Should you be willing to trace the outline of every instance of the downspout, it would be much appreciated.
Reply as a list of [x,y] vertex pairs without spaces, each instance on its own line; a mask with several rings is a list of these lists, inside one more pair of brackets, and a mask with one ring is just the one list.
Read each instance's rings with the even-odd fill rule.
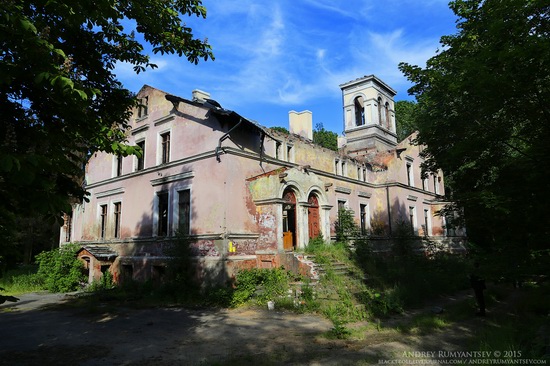
[[386,190],[387,206],[388,216],[389,232],[389,236],[392,237],[392,225],[391,212],[390,203],[389,190],[389,186],[386,186]]
[[215,150],[216,159],[219,163],[221,160],[219,156],[219,153],[221,149],[222,142],[229,137],[230,133],[234,130],[242,123],[243,119],[241,118],[240,118],[238,123],[221,137],[219,140],[218,146],[217,146]]

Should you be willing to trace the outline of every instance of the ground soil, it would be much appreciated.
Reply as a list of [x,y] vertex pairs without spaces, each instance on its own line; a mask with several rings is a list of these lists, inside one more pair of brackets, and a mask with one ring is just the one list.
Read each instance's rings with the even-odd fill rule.
[[19,302],[0,305],[0,365],[254,365],[368,365],[403,358],[404,352],[468,350],[468,340],[484,319],[472,318],[426,334],[405,333],[396,329],[397,325],[421,312],[437,311],[435,305],[443,307],[458,301],[471,301],[471,293],[465,292],[453,297],[448,297],[421,310],[401,315],[377,324],[361,323],[348,325],[359,337],[352,340],[327,339],[327,333],[334,325],[321,316],[263,309],[194,309],[172,308],[139,309],[101,304],[93,308],[51,306],[70,301],[71,295],[49,294],[45,293],[21,295]]

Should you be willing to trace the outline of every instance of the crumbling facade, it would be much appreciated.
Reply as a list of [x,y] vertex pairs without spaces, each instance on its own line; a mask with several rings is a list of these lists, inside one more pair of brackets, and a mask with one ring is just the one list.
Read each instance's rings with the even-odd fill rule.
[[290,134],[273,131],[222,107],[205,92],[195,90],[190,101],[145,85],[137,95],[142,105],[134,111],[127,142],[140,146],[144,156],[119,157],[100,152],[95,153],[86,166],[86,189],[90,192],[89,201],[75,206],[61,236],[66,241],[78,242],[82,247],[79,256],[86,264],[91,282],[108,269],[119,283],[128,279],[162,281],[168,257],[165,248],[174,241],[177,233],[188,235],[200,278],[227,279],[239,268],[254,267],[272,268],[287,263],[289,253],[303,250],[312,237],[334,238],[339,208],[352,209],[361,231],[375,242],[386,245],[399,224],[406,224],[415,235],[450,244],[461,244],[463,233],[448,229],[444,218],[435,214],[444,205],[443,173],[421,176],[420,147],[412,144],[413,135],[401,142],[397,141],[393,98],[396,92],[372,74],[342,85],[345,137],[339,138],[339,152],[329,150],[312,143],[312,112],[289,112]]

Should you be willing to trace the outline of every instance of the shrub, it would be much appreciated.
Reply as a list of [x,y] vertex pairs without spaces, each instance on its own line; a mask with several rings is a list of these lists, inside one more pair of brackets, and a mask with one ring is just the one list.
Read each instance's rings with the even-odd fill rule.
[[65,245],[60,248],[43,252],[36,256],[36,260],[39,265],[38,276],[42,278],[46,289],[52,292],[68,292],[78,289],[81,282],[85,281],[85,277],[82,271],[83,265],[81,261],[76,258],[76,253],[79,248],[77,245]]
[[284,296],[289,288],[289,273],[285,270],[281,268],[273,269],[265,269],[254,268],[239,271],[236,276],[236,288],[233,294],[231,305],[236,306],[243,304],[254,296],[258,305],[265,305],[269,300],[273,300],[278,297]]
[[344,208],[338,211],[338,219],[335,224],[336,233],[337,241],[347,243],[352,239],[357,237],[360,231],[360,230],[354,218],[354,210]]

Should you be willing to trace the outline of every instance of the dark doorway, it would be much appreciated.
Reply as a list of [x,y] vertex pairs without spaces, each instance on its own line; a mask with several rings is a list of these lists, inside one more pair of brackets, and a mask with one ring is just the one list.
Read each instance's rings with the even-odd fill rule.
[[284,192],[283,197],[284,202],[283,205],[283,242],[284,250],[293,250],[296,246],[296,198],[294,193],[289,189]]

